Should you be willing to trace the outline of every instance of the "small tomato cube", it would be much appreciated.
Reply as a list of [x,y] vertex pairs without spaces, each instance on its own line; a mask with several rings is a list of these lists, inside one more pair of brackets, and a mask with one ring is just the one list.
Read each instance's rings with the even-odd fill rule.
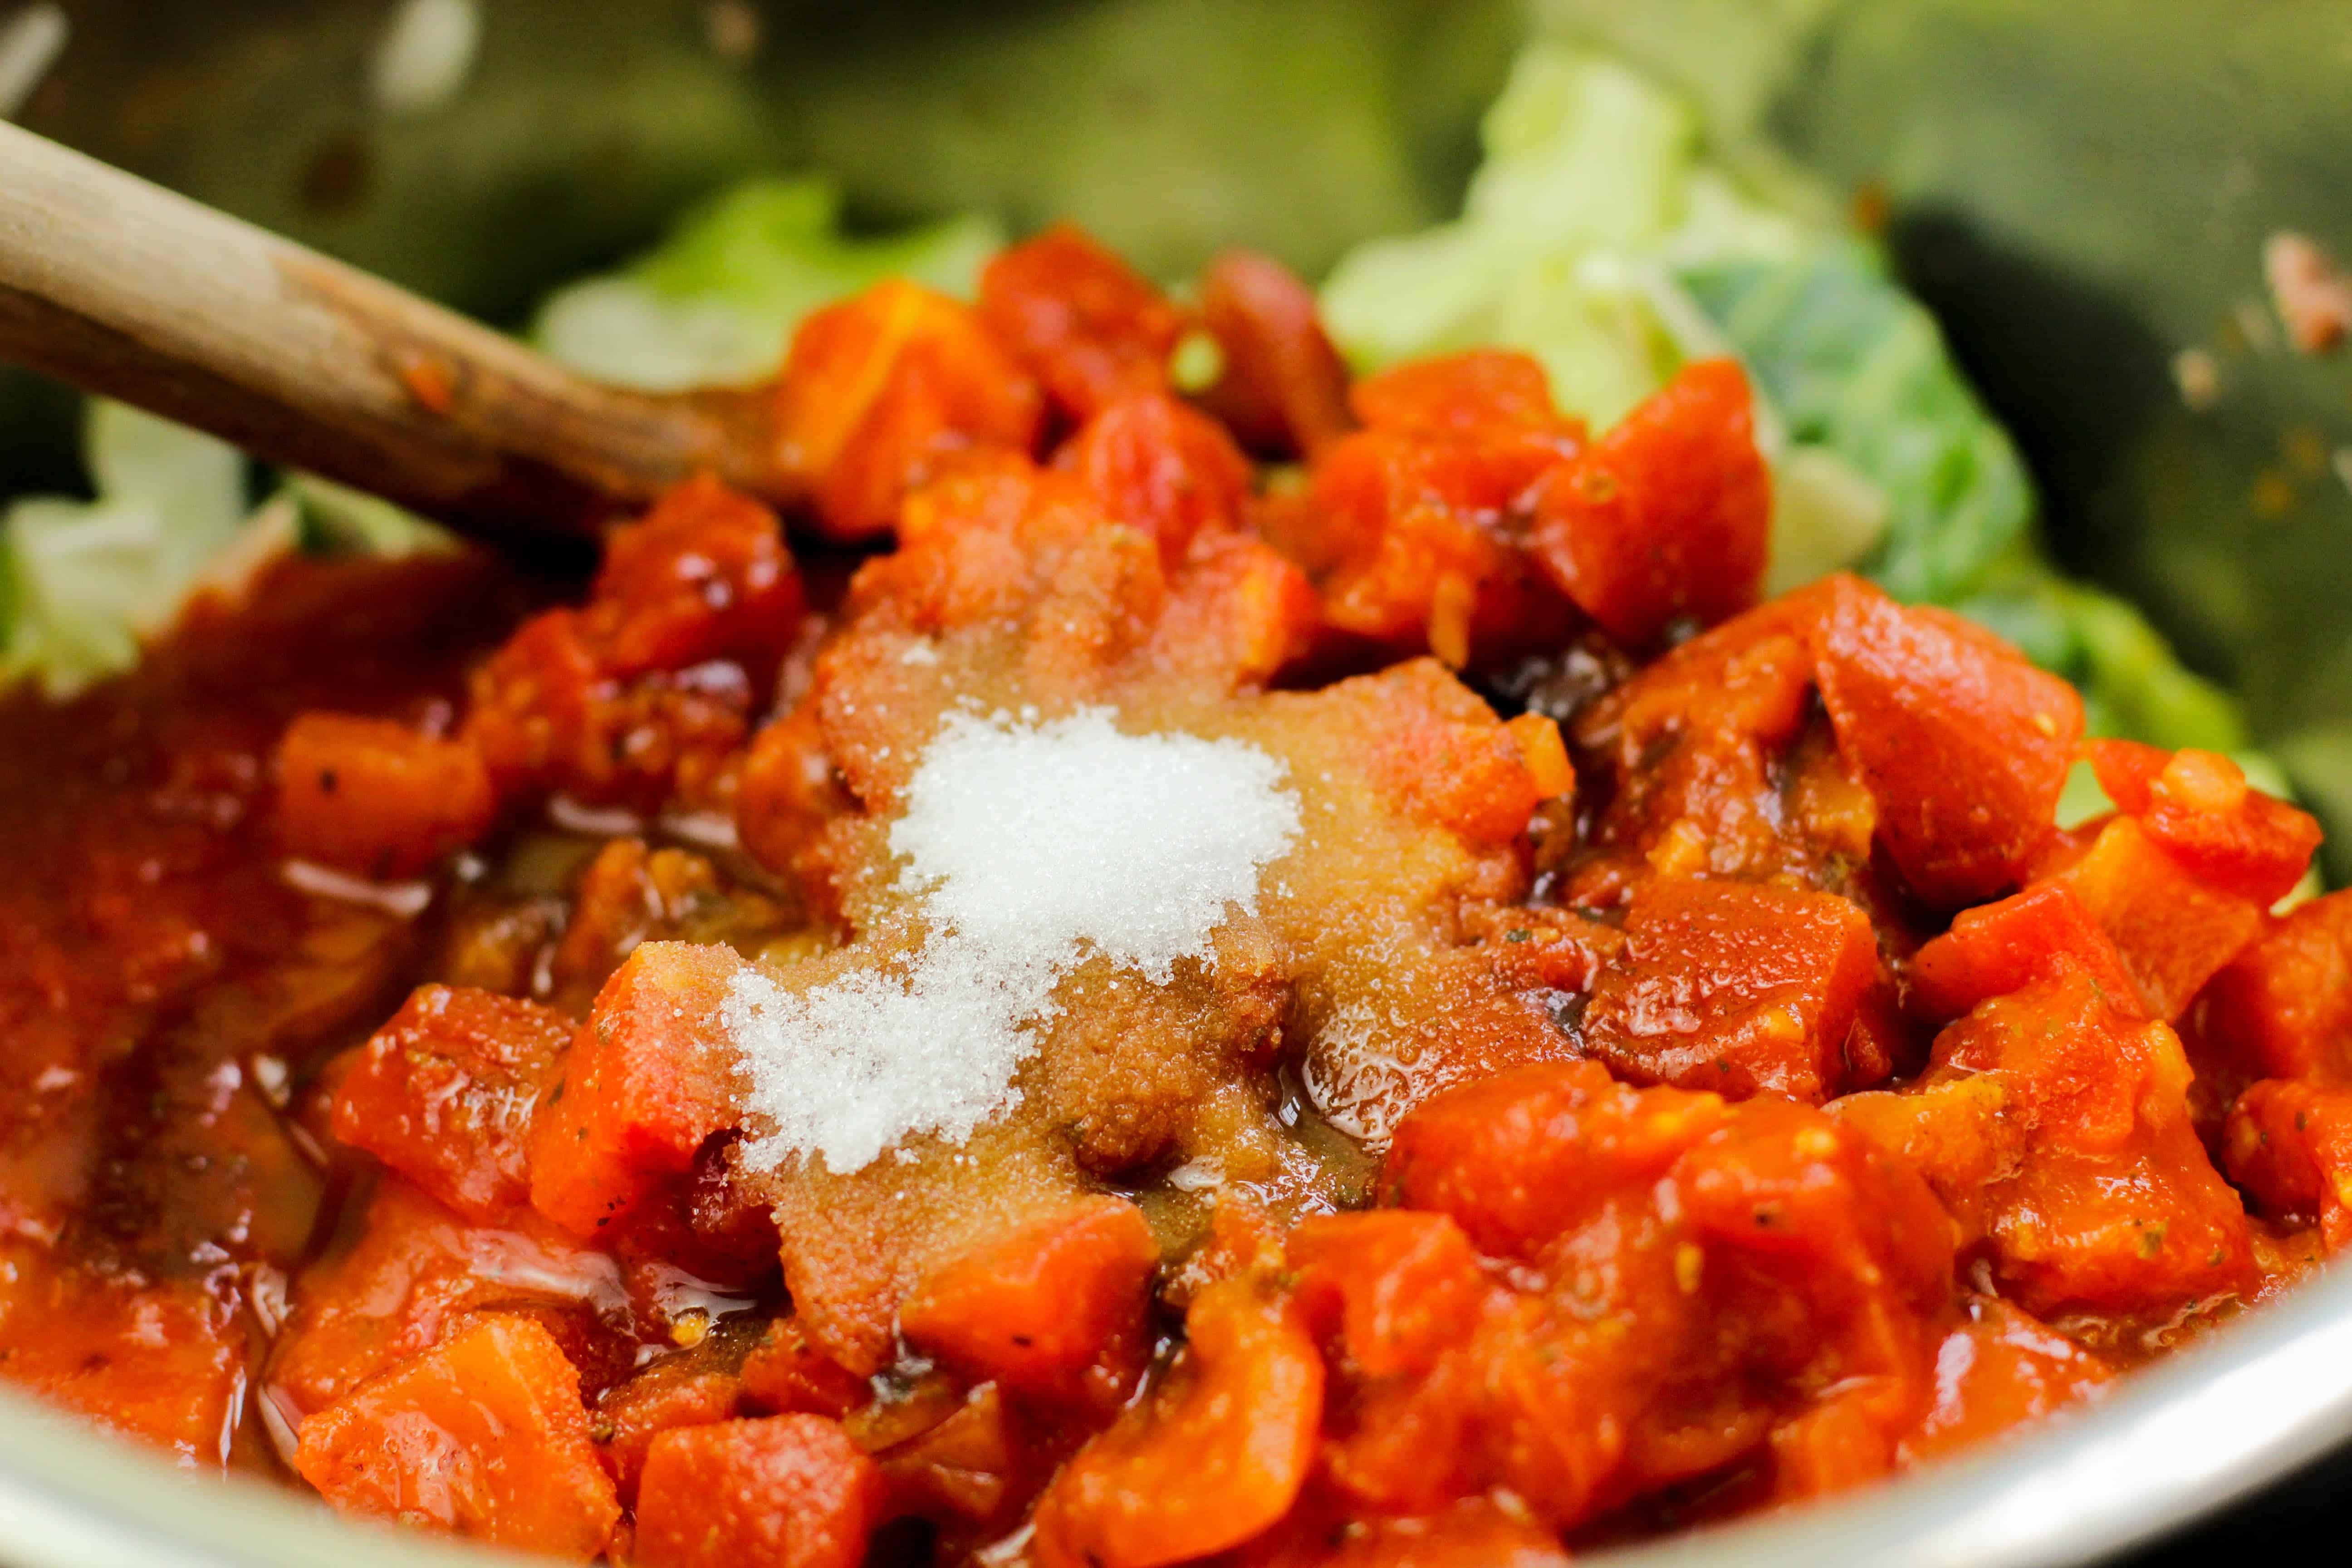
[[909,1343],[978,1383],[994,1380],[1018,1394],[1107,1411],[1116,1408],[1139,1374],[1150,1349],[1144,1325],[1146,1286],[1160,1252],[1140,1210],[1122,1199],[1089,1199],[1061,1214],[1028,1225],[951,1260],[928,1276],[899,1309],[899,1331]]
[[1158,1568],[1210,1555],[1254,1538],[1286,1514],[1307,1479],[1321,1420],[1325,1366],[1294,1305],[1251,1278],[1235,1278],[1206,1288],[1187,1311],[1188,1346],[1167,1383],[1087,1447],[1064,1468],[1034,1509],[1035,1547],[1042,1568]]
[[1275,259],[1254,252],[1232,249],[1215,256],[1199,278],[1201,320],[1222,351],[1221,374],[1199,396],[1203,406],[1228,426],[1241,444],[1258,455],[1279,458],[1312,454],[1347,432],[1350,426],[1346,367],[1320,324],[1315,294],[1303,281]]
[[548,1007],[484,991],[432,984],[419,987],[368,1043],[338,1089],[332,1114],[337,1137],[371,1152],[458,1213],[477,1221],[497,1220],[529,1202],[526,1139],[541,1089],[572,1033],[571,1022]]
[[1447,1215],[1398,1208],[1314,1216],[1303,1222],[1289,1237],[1287,1252],[1302,1303],[1314,1312],[1327,1297],[1337,1306],[1339,1331],[1356,1366],[1369,1378],[1423,1373],[1471,1324],[1488,1285],[1466,1234]]
[[1066,416],[1087,420],[1124,396],[1166,389],[1169,357],[1183,328],[1183,316],[1157,289],[1074,226],[1059,225],[1002,252],[989,263],[982,278],[979,310],[990,331],[1026,365]]
[[2249,785],[2239,765],[2224,755],[2193,749],[2171,752],[2127,740],[2095,740],[2084,748],[2102,787],[2121,811],[2137,818],[2151,838],[2193,873],[2221,889],[2269,907],[2299,883],[2322,839],[2320,826],[2312,816]]
[[1496,429],[1570,429],[1552,402],[1547,373],[1532,356],[1517,351],[1481,349],[1412,362],[1361,379],[1349,389],[1349,403],[1364,425],[1386,431],[1427,437],[1470,438]]
[[1904,606],[1856,578],[1841,574],[1812,591],[1821,612],[1811,631],[1819,687],[1843,752],[1878,806],[1880,839],[1915,893],[1943,908],[1981,902],[2012,890],[2022,879],[2033,850],[2053,831],[2056,805],[2084,724],[2082,700],[2065,681],[2037,669],[2008,644],[1948,611]]
[[777,519],[766,507],[704,476],[673,489],[640,521],[614,530],[605,540],[604,560],[592,591],[591,610],[602,646],[601,668],[622,679],[651,670],[675,670],[718,658],[737,658],[763,669],[773,665],[798,633],[803,605],[801,586]]
[[2263,925],[2263,909],[2252,900],[2219,889],[2189,871],[2154,841],[2135,817],[2118,816],[2106,821],[2084,854],[2034,885],[2066,887],[2105,931],[2153,1017],[2179,1018],[2204,984],[2257,938]]
[[789,1315],[772,1320],[761,1342],[747,1355],[741,1372],[742,1396],[753,1408],[774,1414],[815,1414],[838,1418],[866,1401],[871,1392],[867,1380],[852,1373],[812,1344],[806,1330],[796,1317]]
[[247,1327],[199,1278],[139,1281],[69,1260],[54,1248],[12,1237],[0,1240],[0,1364],[7,1382],[117,1435],[142,1440],[173,1456],[181,1466],[217,1472],[226,1466],[248,1375]]
[[1383,1163],[1381,1192],[1397,1205],[1451,1215],[1483,1254],[1531,1258],[1552,1237],[1575,1226],[1615,1194],[1647,1191],[1685,1150],[1721,1122],[1727,1110],[1720,1097],[1670,1089],[1639,1090],[1615,1081],[1600,1061],[1580,1061],[1514,1069],[1436,1094],[1400,1122]]
[[1232,527],[1249,494],[1253,473],[1246,459],[1215,422],[1164,395],[1150,394],[1126,397],[1097,413],[1058,452],[1055,466],[1074,476],[1110,518],[1145,531],[1157,540],[1165,562],[1181,562],[1195,536],[1206,529]]
[[2118,1006],[2140,1005],[2139,994],[2113,942],[2069,886],[2042,883],[2012,897],[1961,912],[1946,933],[1922,945],[1911,964],[1912,1001],[1920,1013],[1939,1023],[1962,1016],[1980,1002],[2018,990],[2051,972],[2062,955],[2080,966]]
[[905,494],[946,454],[971,446],[1030,448],[1039,433],[1040,405],[1036,386],[1000,348],[968,306],[908,281],[893,279],[812,315],[798,328],[777,391],[777,422],[784,466],[810,484],[821,528],[832,538],[866,539],[890,528]]
[[2326,1249],[2332,1255],[2352,1244],[2352,1090],[2274,1079],[2253,1084],[2238,1098],[2225,1123],[2221,1147],[2230,1173],[2273,1221],[2316,1220]]
[[[1371,775],[1386,787],[1400,808],[1481,847],[1508,844],[1525,831],[1532,813],[1548,797],[1517,734],[1465,689],[1432,660],[1423,659],[1361,679],[1367,690],[1382,690],[1391,704],[1380,729],[1365,738]],[[1545,769],[1545,783],[1557,782],[1548,764]]]
[[1954,1452],[2099,1394],[2117,1373],[2095,1353],[1996,1296],[1970,1296],[1968,1321],[1949,1331],[1935,1359],[1937,1377],[1933,1403],[1902,1447],[1906,1461],[1914,1462]]
[[527,619],[471,676],[463,739],[477,747],[499,792],[510,795],[542,786],[571,770],[568,765],[585,742],[604,681],[580,612],[559,607]]
[[1980,1110],[2015,1142],[1998,1168],[1965,1186],[1937,1181],[1939,1194],[1957,1214],[1977,1216],[1988,1237],[1993,1274],[2006,1297],[2043,1317],[2088,1309],[2160,1323],[2189,1302],[2245,1287],[2253,1274],[2242,1203],[2217,1173],[2190,1121],[2186,1099],[2192,1077],[2180,1042],[2168,1026],[2117,1005],[2071,963],[2018,992],[1985,1003],[1938,1037],[1922,1089],[1935,1091],[1965,1073],[1992,1078],[2001,1092]]
[[1951,1221],[1927,1183],[1910,1163],[1889,1154],[1868,1134],[1809,1107],[1766,1096],[1734,1108],[1722,1125],[1693,1146],[1669,1173],[1678,1209],[1710,1252],[1776,1278],[1788,1297],[1812,1300],[1822,1322],[1832,1322],[1855,1308],[1858,1300],[1875,1299],[1883,1321],[1931,1317],[1945,1310],[1952,1291]]
[[2207,990],[2202,1031],[2205,1041],[2229,1050],[2251,1075],[2352,1086],[2352,889],[2313,900],[2277,922],[2215,977]]
[[737,1377],[694,1351],[659,1358],[602,1395],[591,1415],[591,1432],[622,1503],[634,1506],[651,1445],[663,1432],[729,1420],[738,1415],[742,1389]]
[[1547,477],[1535,502],[1534,552],[1552,581],[1619,642],[1636,648],[1655,645],[1673,621],[1687,616],[1705,625],[1720,621],[1755,604],[1767,563],[1771,503],[1769,476],[1755,445],[1751,400],[1745,374],[1733,361],[1718,360],[1693,363],[1592,445]]
[[279,837],[288,854],[366,877],[392,879],[419,874],[445,856],[478,839],[490,826],[497,803],[482,755],[470,742],[426,736],[388,721],[314,711],[296,718],[280,742],[276,759]]
[[663,942],[641,944],[605,984],[539,1106],[530,1152],[531,1202],[540,1212],[577,1236],[589,1237],[638,1204],[656,1184],[687,1173],[705,1139],[735,1122],[734,1059],[719,1014],[742,960],[723,945]]
[[609,1256],[578,1248],[528,1210],[499,1227],[469,1224],[395,1175],[377,1183],[352,1225],[294,1278],[289,1314],[271,1346],[265,1394],[289,1415],[309,1415],[331,1405],[364,1382],[439,1341],[467,1313],[488,1310],[533,1320],[555,1337],[589,1391],[600,1390],[630,1369],[635,1341],[614,1321],[614,1268]]
[[1627,914],[1625,952],[1597,980],[1583,1020],[1587,1041],[1615,1069],[1640,1079],[1718,1091],[1738,1099],[1766,1089],[1816,1102],[1837,1090],[1846,1074],[1845,1046],[1866,993],[1884,980],[1875,931],[1861,908],[1833,894],[1770,886],[1662,879],[1638,890]]
[[677,1428],[657,1435],[648,1448],[638,1495],[634,1563],[645,1568],[858,1568],[883,1510],[885,1489],[880,1469],[831,1421],[813,1415],[791,1415]]
[[596,1457],[574,1370],[548,1331],[528,1320],[487,1313],[450,1338],[371,1381],[302,1423],[296,1468],[304,1479],[344,1513],[422,1523],[469,1539],[583,1563],[601,1553],[621,1513],[613,1485]]

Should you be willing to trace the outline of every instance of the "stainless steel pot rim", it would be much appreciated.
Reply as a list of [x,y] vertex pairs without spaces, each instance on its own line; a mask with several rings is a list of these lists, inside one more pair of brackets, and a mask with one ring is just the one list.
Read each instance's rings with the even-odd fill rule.
[[[1833,1501],[1597,1555],[1613,1568],[1802,1568],[1829,1563],[1910,1568],[2045,1568],[2099,1560],[2180,1525],[2318,1456],[2352,1435],[2352,1274],[2330,1273],[2128,1381],[2103,1404],[1965,1458]],[[24,1568],[452,1568],[514,1558],[341,1522],[318,1504],[256,1481],[204,1482],[145,1452],[96,1435],[11,1393],[0,1393],[0,1551]]]

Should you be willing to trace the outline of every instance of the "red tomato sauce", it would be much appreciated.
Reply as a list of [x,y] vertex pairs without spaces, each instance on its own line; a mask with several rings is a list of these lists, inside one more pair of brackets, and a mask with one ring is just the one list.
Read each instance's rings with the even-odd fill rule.
[[[0,1376],[200,1468],[270,1472],[345,1510],[580,1562],[852,1568],[867,1558],[1057,1565],[1518,1563],[1854,1487],[2066,1410],[2352,1242],[2352,893],[2272,911],[2307,870],[2318,828],[2217,756],[2084,739],[2079,697],[1985,631],[1842,575],[1759,604],[1771,500],[1739,369],[1699,363],[1607,432],[1555,407],[1531,360],[1475,352],[1348,383],[1300,284],[1264,258],[1227,256],[1184,304],[1066,228],[999,257],[975,306],[892,282],[811,317],[775,383],[775,425],[804,499],[789,520],[702,479],[611,531],[594,583],[552,609],[475,556],[281,563],[242,604],[206,604],[132,676],[71,705],[0,710]],[[887,829],[928,738],[950,711],[1088,707],[1138,729],[1249,736],[1312,783],[1313,830],[1272,898],[1166,984],[1081,972],[1002,1111],[961,1143],[922,1142],[861,1172],[747,1163],[743,1076],[721,1013],[738,975],[857,961],[895,888]],[[2064,831],[2053,813],[2079,758],[2116,809]],[[1179,396],[1169,358],[1203,331],[1220,349],[1216,384]],[[1331,1052],[1369,1017],[1412,1049],[1379,1070]]]

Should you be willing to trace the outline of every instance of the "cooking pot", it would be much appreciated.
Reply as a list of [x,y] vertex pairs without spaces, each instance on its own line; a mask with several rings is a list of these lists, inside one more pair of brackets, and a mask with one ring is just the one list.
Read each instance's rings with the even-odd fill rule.
[[[2193,663],[2242,693],[2256,734],[2333,828],[2333,879],[2352,879],[2352,363],[2288,353],[2263,301],[2262,244],[2289,228],[2352,256],[2352,8],[2336,0],[1034,0],[972,5],[926,0],[47,0],[0,10],[0,108],[39,131],[497,321],[514,322],[547,287],[644,245],[684,202],[753,171],[820,169],[840,178],[854,217],[877,223],[978,207],[1022,227],[1066,215],[1167,277],[1231,241],[1268,248],[1311,276],[1352,241],[1447,215],[1474,158],[1475,117],[1529,28],[1598,38],[1689,92],[1723,147],[1767,180],[1796,169],[1881,217],[1896,259],[2033,464],[2058,558],[2139,601]],[[1624,1563],[2058,1565],[2111,1557],[2289,1475],[2344,1475],[2305,1468],[2352,1436],[2352,1278],[2324,1278],[2131,1381],[2101,1405],[1966,1458],[1832,1502],[1627,1550]],[[0,1389],[0,1562],[26,1568],[478,1563],[484,1554],[345,1526],[288,1490],[188,1478]],[[16,372],[0,373],[0,489],[71,483],[71,399]]]

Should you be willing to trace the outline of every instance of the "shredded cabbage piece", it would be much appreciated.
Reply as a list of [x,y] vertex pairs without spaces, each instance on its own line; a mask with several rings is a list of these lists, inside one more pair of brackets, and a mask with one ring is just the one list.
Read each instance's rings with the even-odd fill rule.
[[742,383],[772,374],[780,363],[793,326],[810,310],[891,276],[904,276],[962,298],[974,292],[981,266],[1005,240],[993,220],[967,215],[886,237],[856,237],[841,233],[841,193],[825,179],[762,177],[737,185],[686,215],[659,244],[615,271],[566,286],[549,298],[538,312],[530,336],[551,356],[602,379],[654,391]]
[[[1948,605],[1999,631],[2084,689],[2094,731],[2248,755],[2244,719],[2234,698],[2183,666],[2164,638],[2126,601],[2063,576],[2044,563],[2033,532],[2035,497],[2020,455],[1958,369],[1932,317],[1895,280],[1876,247],[1841,225],[1795,210],[1835,211],[1826,199],[1759,200],[1705,148],[1696,118],[1678,97],[1616,58],[1569,44],[1541,41],[1524,50],[1482,126],[1485,157],[1457,219],[1417,234],[1372,241],[1346,255],[1320,295],[1333,338],[1359,371],[1483,344],[1520,348],[1542,363],[1560,406],[1605,427],[1692,359],[1730,354],[1744,362],[1758,396],[1759,438],[1775,476],[1772,593],[1844,567],[1864,571],[1903,599]],[[2282,778],[2263,758],[2252,758],[2258,777]]]
[[68,698],[99,679],[135,667],[143,643],[173,624],[185,598],[247,528],[247,458],[227,444],[122,405],[92,399],[85,415],[84,457],[97,496],[89,500],[40,495],[16,500],[0,519],[0,686],[30,677],[53,699]]

